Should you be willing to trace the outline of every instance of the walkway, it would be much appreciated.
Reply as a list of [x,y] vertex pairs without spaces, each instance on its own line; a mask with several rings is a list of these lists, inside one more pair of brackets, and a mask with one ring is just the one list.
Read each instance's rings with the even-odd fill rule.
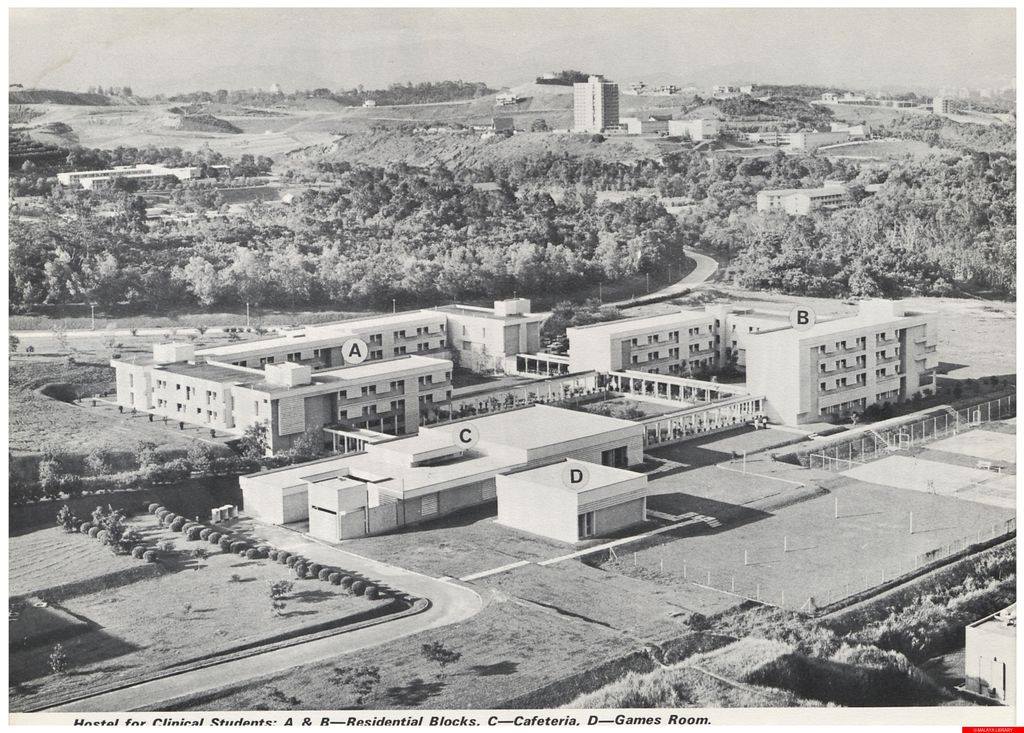
[[53,708],[58,711],[126,712],[143,707],[159,708],[160,704],[196,693],[232,685],[297,667],[331,659],[438,627],[464,621],[479,612],[484,605],[480,596],[469,588],[362,557],[282,527],[254,523],[245,528],[279,549],[301,554],[319,563],[340,566],[415,596],[429,598],[433,605],[425,612],[365,628],[187,672],[171,677],[142,683]]

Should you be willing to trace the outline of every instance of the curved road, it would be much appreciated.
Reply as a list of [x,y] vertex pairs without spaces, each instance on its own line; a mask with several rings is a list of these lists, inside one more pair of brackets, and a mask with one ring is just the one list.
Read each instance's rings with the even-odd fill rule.
[[704,283],[714,275],[718,268],[717,260],[693,250],[684,249],[684,253],[689,257],[695,260],[696,266],[690,273],[678,281],[651,293],[616,302],[610,305],[619,305],[643,298],[674,295],[693,288]]
[[480,611],[484,605],[480,595],[467,587],[382,563],[316,541],[306,536],[283,528],[260,526],[259,534],[280,549],[296,552],[322,564],[337,565],[351,569],[412,595],[430,599],[432,606],[422,613],[348,632],[182,673],[174,676],[136,684],[51,708],[54,712],[125,712],[142,707],[159,709],[160,704],[195,693],[239,683],[299,666],[330,659],[434,628],[466,620]]

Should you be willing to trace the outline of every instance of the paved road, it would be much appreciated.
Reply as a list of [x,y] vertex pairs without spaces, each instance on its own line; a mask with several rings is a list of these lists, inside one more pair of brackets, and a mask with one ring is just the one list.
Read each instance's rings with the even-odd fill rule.
[[692,250],[684,250],[685,254],[695,260],[696,264],[694,270],[680,280],[651,293],[635,298],[625,299],[611,305],[619,305],[629,302],[634,299],[678,294],[686,290],[690,290],[708,281],[718,269],[718,263],[711,257]]
[[53,708],[54,711],[125,712],[142,707],[153,707],[190,694],[242,682],[295,667],[330,659],[434,628],[466,620],[482,609],[483,601],[475,591],[460,585],[381,563],[316,541],[286,528],[258,525],[254,531],[277,548],[299,553],[317,562],[345,567],[415,596],[430,598],[432,606],[422,613],[338,635],[311,641],[222,664],[136,685]]

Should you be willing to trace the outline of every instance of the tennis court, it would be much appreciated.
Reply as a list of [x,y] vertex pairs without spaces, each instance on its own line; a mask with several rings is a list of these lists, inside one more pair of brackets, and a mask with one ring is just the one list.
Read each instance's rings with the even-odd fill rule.
[[987,460],[1010,464],[1014,464],[1016,456],[1016,436],[1012,434],[991,431],[983,429],[976,429],[929,444],[928,449],[957,453]]

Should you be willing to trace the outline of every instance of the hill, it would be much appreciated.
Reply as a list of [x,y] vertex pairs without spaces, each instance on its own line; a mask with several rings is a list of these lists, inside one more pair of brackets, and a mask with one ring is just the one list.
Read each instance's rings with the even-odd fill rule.
[[111,104],[111,100],[104,95],[92,93],[84,93],[56,90],[34,89],[20,90],[9,91],[9,104],[50,104],[98,106]]

